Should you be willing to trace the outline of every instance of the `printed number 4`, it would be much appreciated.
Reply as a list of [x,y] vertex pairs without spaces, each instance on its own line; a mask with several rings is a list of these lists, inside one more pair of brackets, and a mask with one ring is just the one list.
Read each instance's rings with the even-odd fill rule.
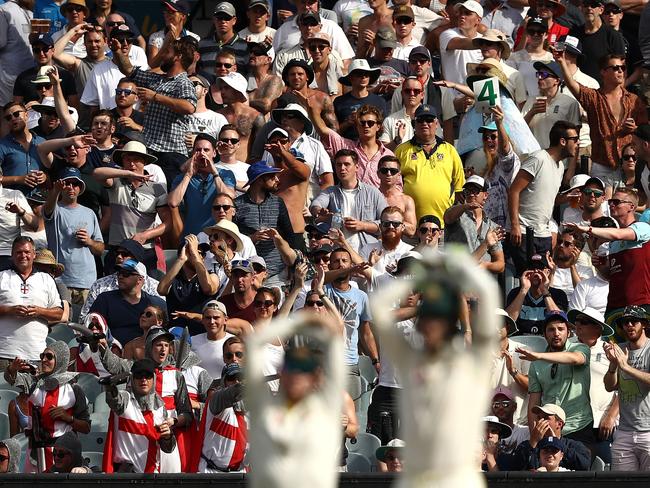
[[477,98],[477,101],[488,101],[490,106],[495,106],[497,97],[494,90],[493,81],[486,81],[483,85],[480,93]]

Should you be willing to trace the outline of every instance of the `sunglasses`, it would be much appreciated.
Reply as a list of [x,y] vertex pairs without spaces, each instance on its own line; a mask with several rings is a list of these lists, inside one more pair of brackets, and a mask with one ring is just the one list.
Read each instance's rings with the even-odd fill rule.
[[603,15],[607,15],[618,14],[622,13],[622,10],[620,8],[614,7],[608,7],[604,9]]
[[219,142],[228,143],[234,145],[240,142],[240,139],[238,138],[221,138],[220,137]]
[[562,137],[568,141],[575,141],[577,142],[579,140],[579,136],[563,136],[565,137]]
[[318,51],[323,51],[331,46],[327,45],[328,44],[312,44],[309,46],[309,50],[313,52]]
[[23,110],[18,110],[4,116],[4,120],[6,121],[10,121],[13,119],[18,119],[20,116],[20,114],[26,112]]
[[429,60],[427,59],[419,58],[409,59],[409,63],[416,64],[425,64],[429,62]]
[[255,307],[264,308],[268,308],[276,304],[273,300],[255,300],[254,303]]
[[496,401],[492,403],[492,408],[494,409],[502,407],[503,408],[508,408],[515,402],[513,402],[509,400],[504,400],[506,401]]
[[315,27],[319,25],[319,24],[317,21],[313,20],[309,20],[307,21],[302,21],[301,24],[304,27]]
[[288,138],[280,137],[282,138],[277,138],[269,139],[268,143],[278,143],[282,145],[285,145],[289,143],[289,139]]
[[149,380],[153,380],[154,376],[154,375],[147,373],[134,373],[133,375],[133,379],[138,380],[146,379]]
[[306,300],[305,303],[305,307],[322,307],[324,306],[324,302],[321,300]]
[[32,51],[35,53],[45,53],[52,49],[51,47],[32,47]]
[[537,71],[536,74],[536,78],[541,80],[546,79],[550,77],[554,78],[558,78],[554,75],[546,71]]
[[413,23],[413,19],[412,19],[408,17],[399,17],[395,19],[394,18],[394,22],[399,25],[408,25]]
[[234,352],[228,352],[224,353],[224,359],[229,360],[235,359],[233,358],[235,357],[241,359],[244,357],[244,353],[241,351],[238,351]]
[[63,181],[64,186],[81,187],[81,182],[78,181],[80,180],[73,179],[69,179]]
[[312,259],[314,263],[328,263],[330,259],[330,256],[326,254],[321,254],[323,255],[318,255],[313,257]]
[[626,154],[628,155],[623,155],[622,158],[624,160],[637,161],[637,157],[636,155]]
[[617,206],[623,203],[627,203],[632,204],[634,203],[631,201],[613,198],[608,200],[608,205],[611,206]]
[[128,251],[124,250],[118,250],[115,252],[116,256],[120,256],[128,258],[132,258],[133,256]]
[[574,246],[574,242],[565,240],[557,242],[559,243],[556,244],[561,247],[572,247]]
[[527,30],[527,34],[530,36],[542,36],[546,34],[547,32],[544,30],[536,30],[532,29],[534,30]]
[[379,123],[375,120],[359,120],[359,125],[363,127],[369,127],[367,128],[373,127]]
[[71,455],[70,451],[69,451],[57,449],[55,450],[53,450],[53,457],[60,459],[61,459],[67,456]]
[[402,91],[408,95],[409,95],[413,96],[421,94],[423,90],[421,89],[410,89],[406,88],[402,90]]
[[123,35],[119,35],[121,36],[116,36],[111,38],[117,41],[117,42],[121,44],[124,43],[131,44],[133,43],[133,39],[129,37],[124,37]]
[[54,354],[49,352],[45,352],[40,354],[40,359],[42,360],[47,359],[45,360],[51,361],[55,358]]
[[483,140],[491,140],[493,141],[497,139],[497,134],[488,134],[484,133],[482,136]]
[[228,63],[216,62],[215,65],[216,68],[223,68],[230,69],[234,66],[233,65],[232,63]]
[[84,11],[84,9],[82,6],[76,5],[68,5],[70,6],[66,6],[65,10],[67,11],[80,12]]
[[385,167],[383,167],[379,169],[379,172],[384,175],[395,175],[399,173],[401,171],[397,168]]
[[429,124],[433,124],[436,120],[436,118],[432,117],[422,117],[416,119],[416,123]]
[[146,318],[150,318],[155,316],[154,312],[150,311],[145,311],[140,315],[143,316]]
[[418,231],[422,234],[426,234],[430,233],[432,234],[436,234],[441,231],[440,230],[439,228],[420,227]]
[[115,91],[116,95],[122,95],[129,96],[136,93],[136,90],[118,88]]
[[381,227],[386,229],[391,227],[395,229],[400,228],[403,224],[403,222],[399,221],[381,221]]
[[390,455],[386,455],[385,458],[388,461],[394,461],[402,459],[400,457],[400,456],[393,454],[388,454]]
[[214,17],[219,21],[229,21],[233,19],[234,18],[228,15],[218,15]]
[[585,188],[584,187],[581,191],[584,195],[588,196],[592,196],[592,195],[597,198],[601,197],[604,195],[604,191],[600,190]]
[[123,21],[108,21],[110,22],[106,22],[106,26],[111,27],[115,27],[123,25],[125,25],[125,22]]
[[476,195],[482,192],[483,190],[480,188],[473,186],[467,186],[469,187],[463,189],[463,193],[464,193],[467,195]]
[[36,90],[48,90],[52,88],[52,83],[47,83],[45,84],[40,84],[36,85]]
[[228,205],[214,204],[216,205],[212,205],[212,209],[218,211],[222,211],[226,212],[230,210],[230,209],[234,207],[233,205]]
[[626,65],[612,65],[605,67],[604,70],[610,70],[616,72],[625,72],[626,70]]
[[127,278],[129,277],[138,275],[138,273],[135,273],[123,270],[121,270],[117,272],[118,276],[119,277],[123,277]]

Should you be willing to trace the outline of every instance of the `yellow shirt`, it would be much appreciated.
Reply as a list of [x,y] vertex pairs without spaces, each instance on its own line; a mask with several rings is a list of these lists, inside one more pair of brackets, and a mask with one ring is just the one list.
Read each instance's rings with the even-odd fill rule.
[[401,164],[401,170],[403,181],[404,193],[412,197],[415,202],[417,218],[431,214],[437,216],[444,228],[443,216],[445,212],[454,202],[454,194],[461,191],[465,182],[464,171],[461,160],[456,150],[452,145],[445,142],[439,142],[431,156],[427,158],[423,148],[408,141],[396,147],[395,154]]

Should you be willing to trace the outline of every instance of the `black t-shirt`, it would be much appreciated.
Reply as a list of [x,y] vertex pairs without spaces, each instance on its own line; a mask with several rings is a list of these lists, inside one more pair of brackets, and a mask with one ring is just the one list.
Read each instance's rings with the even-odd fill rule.
[[[141,111],[133,110],[130,117],[137,125],[143,126],[144,122],[144,115]],[[120,124],[116,124],[116,132],[120,132],[131,131],[132,129]],[[116,121],[121,117],[116,108],[110,110]]]
[[92,147],[91,151],[87,154],[87,163],[93,168],[105,167],[113,165],[112,160],[112,154],[115,149],[114,146],[108,149],[101,149],[96,147]]
[[167,309],[165,301],[158,297],[152,296],[145,292],[142,292],[140,302],[136,304],[131,304],[124,300],[119,290],[113,290],[99,294],[90,309],[90,312],[95,312],[100,314],[106,318],[110,330],[114,338],[120,341],[123,345],[141,335],[142,331],[139,326],[139,320],[140,316],[148,306],[154,305],[159,307],[163,310]]
[[[543,296],[538,299],[534,299],[529,292],[526,296],[523,303],[516,323],[520,334],[524,334],[543,335],[543,327],[544,315],[546,308],[545,300]],[[549,291],[554,302],[560,309],[566,312],[568,308],[568,300],[565,292],[559,289],[551,287]],[[520,287],[516,287],[507,295],[506,306],[511,304],[519,293]]]
[[[169,316],[176,311],[201,312],[203,305],[208,301],[215,297],[206,295],[201,291],[198,277],[193,277],[190,281],[180,276],[183,272],[181,271],[174,279],[166,298]],[[170,327],[183,327],[187,326],[191,335],[197,335],[205,332],[204,327],[198,322],[190,320],[178,319],[174,319],[170,321]]]
[[[35,85],[31,82],[35,79],[40,67],[34,67],[20,73],[16,79],[13,90],[13,95],[23,97],[23,103],[39,100],[39,95],[35,88]],[[68,71],[59,66],[58,70],[61,81],[61,87],[66,101],[70,96],[77,95],[77,90],[73,75]]]
[[33,133],[40,136],[47,140],[51,140],[55,139],[64,138],[66,133],[65,132],[60,124],[53,131],[48,134],[44,132],[39,124],[34,128],[32,130]]
[[598,81],[602,86],[602,79],[600,75],[599,62],[602,57],[611,54],[625,54],[625,41],[621,34],[610,27],[603,24],[599,30],[592,34],[585,34],[584,27],[580,27],[571,31],[571,35],[581,39],[583,55],[579,57],[577,61],[580,69],[585,73]]
[[[354,113],[363,105],[372,105],[379,109],[385,118],[388,114],[389,108],[384,98],[378,95],[371,93],[366,98],[356,98],[349,92],[334,99],[334,106],[335,114],[340,124],[346,121],[350,115]],[[345,138],[357,140],[358,134],[354,124],[341,134]]]

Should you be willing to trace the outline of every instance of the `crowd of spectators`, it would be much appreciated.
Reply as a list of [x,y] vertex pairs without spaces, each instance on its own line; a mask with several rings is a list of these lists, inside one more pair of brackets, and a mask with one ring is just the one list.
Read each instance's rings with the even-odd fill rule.
[[[112,0],[0,0],[0,372],[18,395],[7,408],[11,437],[0,442],[0,472],[249,472],[248,412],[243,374],[250,337],[266,338],[258,347],[268,394],[296,405],[310,395],[342,396],[341,426],[346,440],[368,432],[382,442],[371,462],[381,471],[407,471],[399,402],[404,381],[374,328],[370,303],[376,291],[409,276],[409,266],[450,246],[466,248],[469,264],[485,269],[499,284],[503,300],[490,380],[493,391],[485,412],[485,437],[477,448],[476,470],[585,471],[600,463],[614,470],[650,470],[650,169],[650,5],[626,0],[255,0],[217,1],[206,33],[190,32],[192,1],[162,0],[163,28],[147,36]],[[450,314],[465,348],[471,349],[476,298],[466,295],[457,308],[423,306],[422,289],[394,304],[395,325],[412,348],[422,348],[421,317]],[[323,355],[308,342],[273,335],[274,319],[299,312],[324,319],[345,344],[341,357]],[[87,433],[106,432],[103,462],[88,466],[80,442]],[[322,370],[334,360],[346,373],[345,392],[323,387]],[[105,417],[80,385],[81,374],[102,380]],[[78,337],[67,343],[55,332],[71,323]],[[345,472],[349,450],[342,444],[339,466]],[[16,440],[24,431],[29,447]]]

